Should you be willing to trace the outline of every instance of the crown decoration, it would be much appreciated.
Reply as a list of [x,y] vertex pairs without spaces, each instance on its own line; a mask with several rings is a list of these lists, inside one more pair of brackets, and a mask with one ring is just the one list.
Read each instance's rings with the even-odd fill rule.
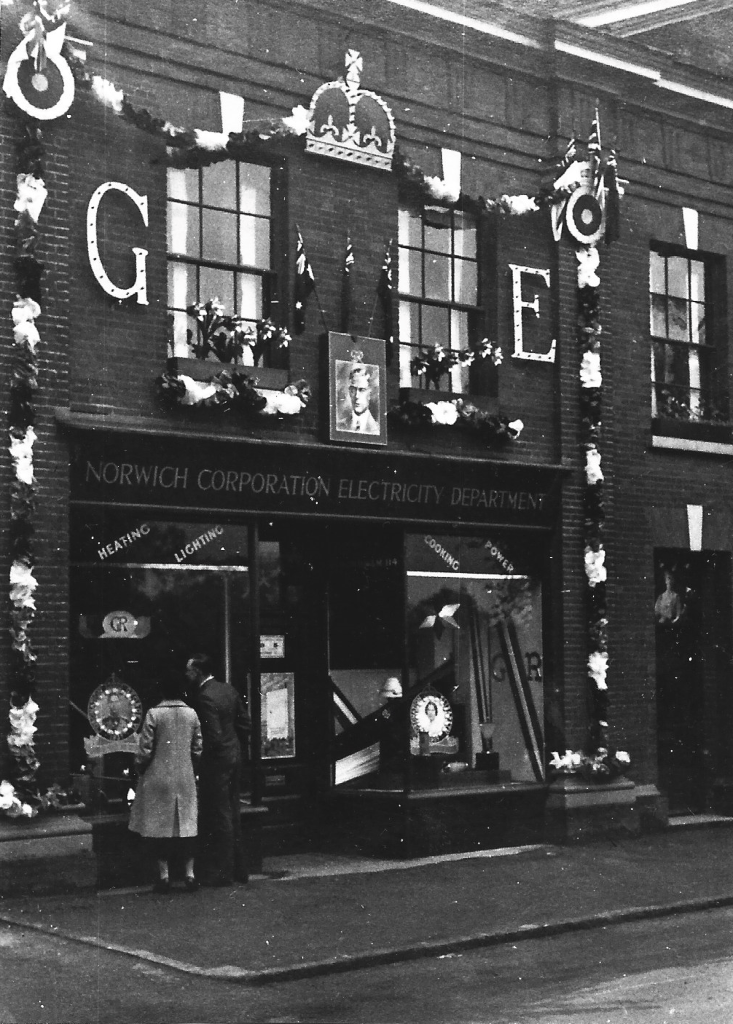
[[358,51],[348,50],[345,57],[346,77],[320,86],[312,97],[309,114],[309,123],[305,151],[390,171],[395,145],[395,130],[392,112],[382,98],[375,93],[361,88],[362,57]]

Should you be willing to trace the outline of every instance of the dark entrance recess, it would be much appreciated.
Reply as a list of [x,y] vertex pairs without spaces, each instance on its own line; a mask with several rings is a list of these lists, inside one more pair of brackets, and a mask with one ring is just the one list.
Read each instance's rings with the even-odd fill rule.
[[714,793],[721,780],[731,776],[729,745],[731,717],[730,681],[731,665],[731,627],[730,554],[699,553],[676,549],[658,549],[655,558],[656,683],[659,788],[668,799],[670,815],[696,814],[714,808]]

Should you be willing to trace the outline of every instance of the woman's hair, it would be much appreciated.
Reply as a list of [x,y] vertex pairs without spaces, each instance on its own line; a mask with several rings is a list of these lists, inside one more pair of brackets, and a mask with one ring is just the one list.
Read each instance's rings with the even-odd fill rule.
[[171,671],[164,671],[159,675],[156,687],[160,700],[183,700],[185,697],[185,680],[177,674]]

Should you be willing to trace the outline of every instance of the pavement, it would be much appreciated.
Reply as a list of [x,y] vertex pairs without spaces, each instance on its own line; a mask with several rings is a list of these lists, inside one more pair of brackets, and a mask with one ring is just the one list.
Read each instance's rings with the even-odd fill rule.
[[[20,860],[0,838],[0,922],[10,928],[32,929],[202,977],[257,984],[427,957],[443,957],[459,951],[651,917],[691,912],[733,904],[733,819],[685,819],[654,835],[573,846],[538,845],[404,861],[382,861],[346,856],[309,854],[269,858],[249,883],[188,893],[177,885],[169,895],[154,895],[149,887],[96,891],[80,888],[57,895],[14,895],[11,866],[18,872]],[[82,871],[90,854],[83,831],[57,823],[55,834],[14,842],[56,843]],[[25,872],[40,871],[49,860],[40,855],[25,859]]]

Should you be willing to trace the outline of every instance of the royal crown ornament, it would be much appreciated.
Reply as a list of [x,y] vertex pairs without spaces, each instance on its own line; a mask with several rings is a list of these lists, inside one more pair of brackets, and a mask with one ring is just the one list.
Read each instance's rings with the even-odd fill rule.
[[395,131],[393,115],[384,100],[375,93],[361,88],[362,57],[358,51],[348,49],[345,59],[346,77],[320,86],[312,97],[309,114],[309,126],[306,139],[306,151],[383,170],[390,170],[395,146]]

